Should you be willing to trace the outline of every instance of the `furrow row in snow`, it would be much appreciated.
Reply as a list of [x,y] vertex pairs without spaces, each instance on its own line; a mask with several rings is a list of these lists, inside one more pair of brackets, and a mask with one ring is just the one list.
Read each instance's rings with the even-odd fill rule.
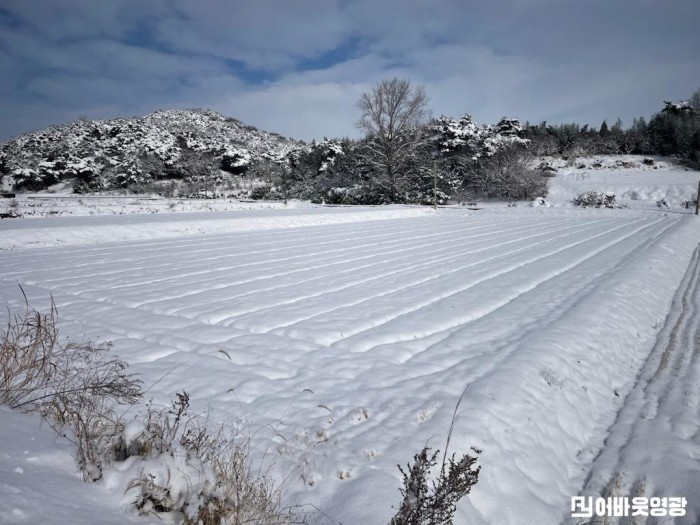
[[[686,516],[666,516],[662,522],[687,525],[698,523],[700,519],[700,503],[696,497],[700,490],[700,392],[700,248],[696,248],[691,262],[673,302],[672,308],[634,387],[625,400],[614,423],[610,428],[604,446],[593,462],[581,495],[593,497],[631,497],[687,498]],[[633,519],[634,524],[650,523],[645,517],[638,516]],[[610,523],[619,523],[615,517]]]
[[[46,307],[51,293],[58,304],[61,336],[112,340],[115,351],[139,373],[155,403],[166,403],[177,391],[188,390],[195,411],[209,410],[214,421],[244,417],[251,429],[253,460],[263,462],[275,451],[271,473],[289,477],[288,503],[314,503],[341,523],[386,522],[399,496],[397,463],[403,464],[425,444],[441,449],[458,398],[468,384],[452,440],[453,451],[466,453],[473,444],[481,449],[482,476],[472,495],[459,506],[457,523],[561,523],[569,508],[569,497],[579,492],[627,394],[632,388],[690,258],[689,244],[699,237],[692,218],[671,214],[624,211],[509,210],[493,215],[448,210],[419,217],[239,232],[209,222],[208,235],[0,252],[0,293],[10,308],[22,306],[21,283],[32,305]],[[697,407],[688,374],[668,398],[669,404],[683,396],[689,407]],[[669,353],[668,369],[697,369],[697,357]],[[676,331],[679,344],[688,344],[698,330],[693,315]],[[688,291],[688,309],[697,308],[695,295]],[[698,429],[685,427],[683,435],[692,440]],[[681,433],[680,415],[672,420]]]

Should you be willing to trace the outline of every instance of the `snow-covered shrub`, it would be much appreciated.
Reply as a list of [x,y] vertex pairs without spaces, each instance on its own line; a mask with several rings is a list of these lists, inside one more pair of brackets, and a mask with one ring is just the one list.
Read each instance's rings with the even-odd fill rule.
[[189,397],[186,392],[178,394],[170,407],[159,409],[149,403],[129,421],[125,416],[142,397],[141,381],[126,373],[127,364],[110,356],[108,344],[99,345],[89,341],[78,343],[60,341],[56,326],[57,310],[53,302],[49,313],[43,314],[25,305],[25,313],[12,317],[5,330],[0,331],[0,403],[14,408],[38,412],[53,429],[76,444],[78,451],[78,463],[86,481],[97,481],[110,472],[109,467],[118,464],[121,478],[125,472],[134,473],[134,480],[125,489],[137,492],[134,503],[141,512],[179,512],[186,524],[237,525],[246,523],[281,524],[303,523],[303,513],[281,508],[280,491],[275,483],[252,469],[249,459],[249,441],[224,432],[223,427],[214,431],[204,423],[208,419],[188,416]]
[[327,204],[368,205],[373,205],[386,204],[390,201],[382,189],[369,183],[359,183],[349,187],[332,187],[324,194],[314,199],[314,203],[323,201]]
[[461,119],[457,120],[443,115],[437,119],[431,127],[431,131],[437,133],[438,139],[438,146],[441,152],[445,154],[467,149],[473,159],[480,157],[484,152],[484,142],[491,133],[491,129],[486,126],[481,126],[475,123],[470,115],[464,115]]
[[341,142],[336,140],[324,137],[323,141],[311,147],[316,147],[321,153],[323,160],[319,169],[319,173],[325,172],[329,167],[333,165],[336,159],[340,156],[344,155],[343,147]]
[[142,514],[163,513],[179,513],[184,519],[184,524],[240,525],[249,523],[264,524],[291,524],[304,522],[303,513],[281,508],[281,492],[273,480],[255,472],[250,461],[249,440],[232,435],[232,430],[221,427],[215,430],[208,427],[200,418],[188,416],[189,394],[179,393],[169,409],[156,409],[149,404],[145,413],[124,427],[122,445],[125,457],[137,457],[140,461],[131,464],[132,470],[138,469],[138,476],[129,483],[127,491],[136,492],[134,504]]
[[251,185],[256,185],[250,191],[248,197],[256,200],[260,199],[271,200],[283,200],[290,194],[290,179],[287,167],[277,162],[268,159],[264,159],[251,164],[245,176]]
[[17,190],[37,191],[45,188],[47,185],[44,180],[44,178],[37,170],[29,168],[17,168],[12,173],[13,179],[15,183],[14,186]]
[[578,195],[573,200],[574,205],[582,207],[593,207],[598,208],[603,207],[608,208],[612,208],[616,207],[616,201],[615,194],[611,192],[602,193],[593,191],[589,191]]
[[73,192],[77,194],[88,194],[103,191],[108,189],[108,185],[105,179],[100,177],[96,177],[87,181],[78,179],[74,182],[73,187]]
[[432,205],[436,203],[439,205],[447,204],[450,195],[449,195],[440,189],[433,193],[432,189],[424,190],[418,189],[404,193],[403,198],[404,202],[413,204]]
[[284,196],[277,191],[274,187],[266,185],[253,188],[250,193],[249,197],[254,200],[283,200]]
[[636,162],[621,160],[617,160],[613,166],[611,167],[614,169],[627,169],[638,168],[639,166]]
[[244,148],[229,147],[221,156],[221,169],[228,172],[236,175],[245,173],[247,171],[252,159],[251,154]]
[[[459,500],[470,492],[472,487],[477,483],[481,466],[474,468],[478,457],[465,454],[457,461],[454,455],[449,458],[444,458],[437,479],[432,479],[431,471],[437,464],[438,450],[431,454],[429,447],[424,447],[421,452],[415,455],[413,464],[408,463],[406,471],[399,466],[403,479],[403,486],[400,490],[403,500],[396,514],[390,521],[390,525],[422,525],[451,524]],[[475,449],[476,453],[481,452]]]
[[197,524],[221,524],[241,525],[250,523],[269,524],[299,524],[306,523],[302,512],[295,513],[293,509],[281,507],[281,493],[272,480],[255,474],[250,463],[247,447],[236,446],[215,457],[211,464],[214,476],[213,480],[198,495],[199,504],[188,513],[188,523]]
[[546,196],[548,192],[548,178],[543,176],[541,171],[530,169],[530,159],[528,151],[520,145],[504,146],[492,154],[477,161],[463,165],[464,175],[464,187],[470,194],[480,196],[495,198],[503,198],[521,200],[529,200],[539,196]]
[[543,176],[554,177],[559,171],[547,161],[542,161],[534,168],[541,172]]
[[295,154],[291,162],[291,168],[283,179],[282,190],[291,197],[335,204],[383,204],[391,201],[391,190],[385,179],[367,160],[367,141],[354,142],[349,140],[335,141],[326,139],[322,143],[314,144],[305,151]]
[[[13,198],[6,206],[3,210],[0,206],[0,219],[11,218],[17,218],[22,216],[22,214],[19,201]],[[3,204],[2,199],[0,199],[0,204]]]
[[436,136],[436,146],[439,151],[439,157],[442,170],[452,178],[457,177],[461,179],[461,190],[471,195],[496,198],[521,199],[530,199],[538,195],[547,195],[547,181],[542,175],[543,171],[531,169],[530,153],[527,148],[529,141],[519,137],[525,127],[515,119],[504,118],[494,126],[476,124],[468,114],[458,121],[448,117],[440,117],[430,128]]
[[484,124],[480,125],[476,124],[470,115],[465,115],[459,120],[444,116],[439,117],[430,128],[432,132],[437,134],[437,145],[442,154],[447,154],[459,152],[468,156],[473,160],[491,156],[503,148],[515,145],[526,145],[530,141],[517,136],[526,128],[516,119],[504,117],[494,126]]

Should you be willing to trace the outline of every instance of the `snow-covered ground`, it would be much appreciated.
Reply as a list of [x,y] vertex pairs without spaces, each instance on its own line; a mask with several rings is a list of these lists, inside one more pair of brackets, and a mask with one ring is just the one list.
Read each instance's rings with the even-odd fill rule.
[[[115,352],[141,374],[153,400],[164,404],[178,391],[187,390],[197,411],[208,409],[216,420],[244,417],[253,433],[254,460],[284,477],[287,503],[314,504],[330,517],[345,524],[386,523],[400,501],[398,469],[426,444],[443,449],[455,405],[465,388],[449,451],[459,453],[480,448],[481,476],[471,495],[460,504],[455,524],[558,524],[569,521],[571,495],[601,495],[612,485],[636,491],[644,478],[643,496],[687,497],[687,516],[663,523],[692,524],[700,519],[698,452],[697,365],[697,254],[700,220],[678,205],[662,210],[649,200],[646,209],[486,208],[481,210],[401,208],[325,208],[203,214],[174,214],[8,220],[0,223],[0,298],[13,311],[22,306],[21,283],[34,307],[46,306],[52,294],[59,309],[61,336],[113,341]],[[28,486],[15,476],[16,460],[2,448],[0,515],[20,524],[30,502],[10,488]],[[105,515],[128,503],[129,496],[114,492],[103,506]],[[665,184],[665,172],[656,169],[653,185],[640,174],[639,191]],[[2,422],[21,428],[17,416],[1,411]],[[688,172],[686,185],[697,184],[698,173]],[[665,354],[668,365],[656,376],[659,361]],[[41,443],[47,451],[65,444]]]
[[[608,192],[615,194],[618,203],[631,208],[642,209],[656,206],[661,201],[665,200],[669,209],[680,209],[685,201],[695,201],[698,188],[699,173],[671,163],[669,159],[662,157],[643,157],[636,155],[617,155],[613,156],[580,157],[566,160],[547,158],[541,159],[557,169],[557,176],[551,179],[548,200],[557,205],[567,205],[572,197],[587,191]],[[644,164],[645,159],[653,163]]]
[[59,439],[47,425],[40,426],[38,418],[11,411],[0,405],[0,524],[37,524],[41,523],[81,525],[115,525],[143,523],[138,517],[124,512],[116,498],[105,490],[103,486],[87,484],[76,474],[75,451],[71,442]]
[[[698,385],[700,374],[700,246],[694,251],[690,265],[678,290],[665,325],[658,338],[657,343],[644,366],[633,389],[610,430],[606,446],[595,461],[582,492],[586,497],[604,494],[612,496],[644,496],[648,494],[686,496],[695,499],[700,492],[700,392]],[[697,502],[692,502],[693,514],[688,516],[688,523],[697,523],[700,519]]]
[[126,215],[104,215],[87,219],[83,216],[49,217],[33,220],[5,219],[0,225],[0,250],[10,250],[32,247],[99,243],[132,240],[149,240],[207,234],[291,228],[323,224],[344,223],[415,217],[435,213],[432,209],[421,207],[386,206],[366,208],[313,206],[300,204],[285,209],[283,204],[267,207],[263,204],[256,207],[238,208],[223,212],[130,214]]

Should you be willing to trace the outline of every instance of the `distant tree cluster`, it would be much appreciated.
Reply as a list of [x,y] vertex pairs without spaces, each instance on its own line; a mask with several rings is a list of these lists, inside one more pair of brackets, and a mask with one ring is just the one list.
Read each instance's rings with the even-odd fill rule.
[[494,126],[476,124],[468,114],[458,120],[445,116],[435,119],[427,119],[427,97],[422,86],[411,86],[409,81],[394,78],[380,82],[372,91],[362,95],[358,101],[361,117],[357,125],[366,135],[360,140],[324,140],[295,155],[286,185],[288,193],[297,197],[337,204],[373,204],[394,203],[441,204],[453,199],[481,197],[496,197],[512,199],[528,199],[546,194],[546,181],[541,174],[530,168],[528,140],[521,137],[526,128],[516,119],[504,118]]
[[648,155],[656,154],[674,157],[681,162],[696,168],[700,167],[700,88],[687,101],[675,102],[665,102],[664,108],[652,117],[648,122],[642,117],[634,119],[631,126],[624,130],[621,119],[610,125],[604,120],[599,129],[575,123],[556,125],[550,125],[544,122],[538,125],[527,124],[522,136],[530,139],[530,149],[534,155],[549,155],[636,154]]
[[643,117],[634,120],[631,126],[625,129],[620,118],[610,125],[605,120],[599,128],[574,123],[557,125],[520,123],[517,119],[504,118],[495,125],[476,124],[468,114],[460,119],[442,116],[428,121],[426,117],[427,98],[422,87],[412,87],[407,80],[393,79],[380,82],[372,91],[362,95],[357,105],[362,113],[358,126],[366,135],[360,140],[325,140],[295,154],[285,186],[286,194],[320,202],[357,204],[404,203],[444,203],[451,199],[478,198],[532,199],[547,194],[547,185],[541,171],[532,171],[532,156],[617,154],[666,155],[692,167],[700,168],[700,89],[687,102],[666,102],[664,108],[647,122]]

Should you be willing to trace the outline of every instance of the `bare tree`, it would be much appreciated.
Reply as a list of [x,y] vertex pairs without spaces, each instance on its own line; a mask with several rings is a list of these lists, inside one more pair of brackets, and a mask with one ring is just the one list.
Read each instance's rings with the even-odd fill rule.
[[426,108],[428,100],[423,86],[412,87],[409,80],[394,78],[379,82],[370,93],[363,93],[356,104],[363,113],[356,126],[367,133],[369,140],[367,146],[367,160],[385,175],[388,188],[391,192],[392,201],[396,201],[401,163],[419,147],[424,144],[425,138],[416,128],[428,118]]

